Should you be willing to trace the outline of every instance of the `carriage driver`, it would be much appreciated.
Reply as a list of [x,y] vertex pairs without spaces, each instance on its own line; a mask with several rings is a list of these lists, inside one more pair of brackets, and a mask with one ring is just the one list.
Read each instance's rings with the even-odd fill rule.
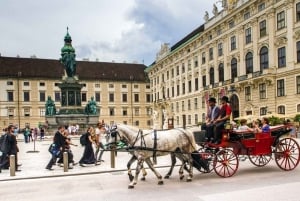
[[229,104],[229,99],[227,96],[223,96],[221,99],[221,106],[218,118],[214,121],[214,123],[216,127],[214,139],[215,139],[214,143],[216,144],[220,144],[221,143],[222,133],[221,133],[224,126],[229,119],[230,121],[231,112],[231,108]]
[[210,97],[208,101],[208,111],[206,119],[206,141],[211,141],[214,135],[214,130],[215,126],[214,122],[217,118],[219,115],[220,109],[216,104],[216,99],[214,97]]

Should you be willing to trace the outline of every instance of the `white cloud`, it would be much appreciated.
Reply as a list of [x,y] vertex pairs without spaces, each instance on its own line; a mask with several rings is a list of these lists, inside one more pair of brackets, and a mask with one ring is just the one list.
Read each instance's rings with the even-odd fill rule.
[[73,45],[76,51],[77,59],[88,58],[94,61],[97,57],[101,61],[131,62],[134,61],[143,62],[147,65],[151,64],[155,59],[155,55],[159,50],[161,44],[165,42],[169,43],[173,45],[185,36],[203,23],[203,17],[205,10],[211,11],[213,2],[206,0],[111,0],[91,0],[87,1],[75,0],[24,0],[20,1],[16,0],[1,0],[0,15],[0,25],[2,30],[0,40],[0,53],[4,56],[15,56],[28,57],[35,55],[40,58],[47,58],[56,59],[60,58],[60,50],[63,45],[63,39],[66,33],[66,27],[69,26],[69,32],[73,40]]

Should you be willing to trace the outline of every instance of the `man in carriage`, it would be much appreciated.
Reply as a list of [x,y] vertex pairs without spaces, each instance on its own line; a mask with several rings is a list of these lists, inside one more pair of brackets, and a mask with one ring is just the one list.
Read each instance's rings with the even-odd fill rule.
[[216,104],[216,99],[214,97],[210,97],[212,98],[209,98],[208,103],[209,106],[207,115],[206,120],[206,139],[208,142],[211,141],[214,136],[214,130],[215,126],[214,121],[218,118],[220,110],[220,109]]

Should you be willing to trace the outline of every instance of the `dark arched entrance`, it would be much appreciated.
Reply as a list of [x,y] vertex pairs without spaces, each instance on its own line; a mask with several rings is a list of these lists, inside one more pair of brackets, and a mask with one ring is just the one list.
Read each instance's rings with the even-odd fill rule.
[[239,99],[237,95],[235,94],[233,94],[230,99],[230,103],[232,110],[232,116],[234,120],[236,118],[239,117]]

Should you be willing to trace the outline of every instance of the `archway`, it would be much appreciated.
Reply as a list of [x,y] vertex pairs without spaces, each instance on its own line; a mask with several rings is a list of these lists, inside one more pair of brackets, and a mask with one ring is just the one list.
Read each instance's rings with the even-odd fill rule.
[[237,95],[235,94],[233,94],[230,99],[230,103],[232,110],[232,118],[234,119],[238,117],[239,117],[239,99]]

